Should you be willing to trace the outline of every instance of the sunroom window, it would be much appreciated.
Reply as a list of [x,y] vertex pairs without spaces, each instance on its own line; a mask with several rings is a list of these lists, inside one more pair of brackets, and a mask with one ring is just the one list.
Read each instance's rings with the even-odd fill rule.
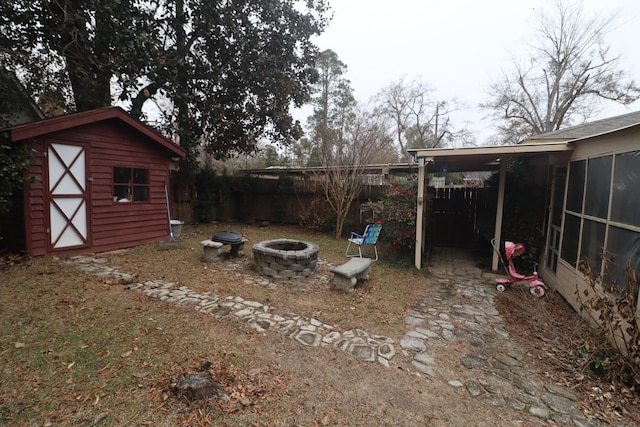
[[567,199],[564,220],[561,258],[576,268],[587,260],[593,276],[602,275],[604,283],[621,288],[626,287],[629,274],[640,274],[640,217],[637,213],[637,207],[640,203],[640,151],[635,151],[571,162],[567,190]]

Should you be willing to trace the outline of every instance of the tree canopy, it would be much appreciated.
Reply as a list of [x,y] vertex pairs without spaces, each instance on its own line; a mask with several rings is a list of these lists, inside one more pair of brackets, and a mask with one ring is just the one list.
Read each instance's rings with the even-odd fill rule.
[[308,121],[310,139],[303,142],[313,149],[312,158],[317,160],[322,167],[322,171],[318,177],[329,205],[336,214],[336,223],[335,238],[340,237],[353,200],[357,197],[364,187],[364,170],[376,157],[379,153],[388,153],[392,142],[388,132],[388,128],[382,116],[359,106],[355,100],[350,83],[345,77],[347,67],[333,50],[325,50],[319,56],[317,64],[319,79],[316,85],[313,98],[314,112]]
[[[145,119],[157,118],[166,134],[180,134],[181,145],[193,156],[199,144],[217,158],[256,151],[258,139],[265,137],[285,144],[301,135],[301,127],[290,115],[290,106],[302,106],[309,98],[311,86],[317,79],[315,60],[318,50],[310,39],[324,30],[327,20],[328,7],[325,0],[237,0],[229,1],[189,0],[59,0],[55,2],[20,0],[8,0],[0,3],[0,60],[16,72],[30,92],[38,99],[61,100],[67,111],[82,111],[120,102],[135,116]],[[145,107],[155,102],[156,107],[151,110]],[[158,117],[150,117],[148,111],[154,111]]]
[[483,106],[492,111],[494,116],[501,124],[499,128],[504,142],[517,142],[527,136],[553,131],[565,126],[583,122],[597,113],[603,101],[611,101],[627,105],[640,98],[640,89],[633,80],[628,79],[626,71],[620,68],[621,57],[613,54],[605,37],[614,29],[618,16],[614,14],[606,15],[601,12],[590,16],[585,13],[580,2],[568,0],[552,0],[552,10],[542,10],[537,17],[534,36],[529,47],[530,56],[523,60],[513,58],[513,70],[506,73],[490,87],[490,101]]
[[[13,205],[14,193],[20,189],[26,178],[23,173],[30,163],[30,152],[26,144],[11,144],[9,132],[0,132],[0,183],[0,215],[9,211]],[[27,96],[23,91],[15,77],[0,67],[0,92],[4,100],[0,104],[0,129],[22,123],[29,115],[24,112],[31,108]]]

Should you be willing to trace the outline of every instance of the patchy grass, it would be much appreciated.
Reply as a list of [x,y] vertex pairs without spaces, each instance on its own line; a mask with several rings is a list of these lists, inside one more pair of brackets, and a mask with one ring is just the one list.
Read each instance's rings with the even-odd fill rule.
[[[321,258],[335,265],[345,262],[345,240],[336,240],[329,235],[316,232],[310,232],[300,228],[275,226],[261,227],[236,224],[187,227],[182,237],[186,247],[177,250],[159,251],[159,244],[145,245],[122,253],[108,254],[109,264],[121,266],[122,271],[136,274],[141,278],[156,278],[178,282],[202,292],[209,291],[225,295],[239,295],[243,298],[281,307],[305,316],[322,318],[326,322],[349,329],[358,328],[396,336],[404,330],[404,310],[415,301],[416,287],[409,285],[425,278],[425,274],[409,267],[400,269],[396,265],[382,259],[373,265],[371,279],[365,287],[356,292],[347,295],[331,290],[326,281],[309,279],[304,281],[305,291],[299,289],[298,281],[279,280],[275,289],[259,286],[247,286],[242,279],[242,275],[227,271],[223,263],[208,264],[201,262],[202,248],[199,242],[210,237],[213,233],[227,228],[241,233],[250,240],[245,246],[245,257],[252,259],[251,245],[259,241],[277,238],[294,238],[319,244]],[[320,265],[317,270],[318,275],[330,275],[328,267]]]
[[[219,319],[149,298],[112,281],[81,273],[53,257],[22,262],[12,258],[0,276],[0,426],[117,426],[126,425],[179,426],[308,426],[323,425],[363,426],[536,425],[541,421],[508,408],[491,408],[445,382],[459,376],[458,366],[442,364],[438,378],[425,378],[410,370],[410,360],[399,351],[390,370],[374,363],[362,363],[332,348],[309,348],[275,333],[257,333],[240,322],[227,318]],[[334,264],[344,262],[345,241],[336,241],[330,236],[294,227],[269,226],[264,228],[235,224],[184,227],[183,234],[184,248],[163,251],[158,243],[96,256],[123,272],[137,274],[136,281],[155,279],[176,281],[195,290],[235,295],[306,316],[312,316],[343,329],[359,328],[399,340],[406,331],[405,318],[409,306],[429,297],[430,281],[426,274],[382,259],[374,264],[368,285],[348,295],[334,291],[323,277],[328,274],[328,265],[320,265],[316,276],[300,282],[278,281],[274,288],[244,282],[251,270],[229,271],[227,263],[203,264],[200,241],[225,228],[243,233],[249,240],[244,256],[251,260],[251,243],[285,236],[318,243],[322,259]],[[210,371],[232,398],[227,405],[209,401],[188,404],[169,392],[169,378],[177,373],[196,372],[206,361],[211,363]],[[508,327],[520,325],[523,317],[535,319],[530,298],[518,297],[502,309]],[[522,327],[522,346],[533,344],[532,336],[562,333]],[[458,342],[446,351],[465,353]],[[508,312],[518,302],[522,311]]]
[[[384,415],[379,406],[385,401],[369,400],[369,383],[360,379],[363,373],[374,373],[375,382],[398,373],[375,365],[363,365],[339,352],[323,349],[308,349],[276,334],[261,335],[228,318],[222,320],[153,300],[113,283],[76,270],[52,256],[15,265],[0,273],[0,365],[2,380],[0,387],[0,425],[24,426],[83,425],[310,425],[319,424],[368,425]],[[224,270],[225,263],[207,264],[201,262],[202,249],[199,243],[220,228],[210,227],[185,227],[183,234],[184,248],[169,251],[161,250],[158,243],[97,256],[124,272],[137,274],[137,280],[159,279],[177,281],[196,290],[238,295],[306,316],[315,316],[344,328],[359,328],[396,337],[404,333],[404,312],[416,290],[410,284],[424,276],[411,270],[399,271],[382,261],[375,264],[369,286],[347,295],[333,291],[326,283],[315,284],[309,279],[304,290],[292,289],[293,282],[281,281],[274,289],[244,284],[241,274]],[[188,404],[169,394],[169,376],[184,372],[195,372],[206,360],[212,363],[211,370],[233,399],[229,404],[206,402]],[[320,244],[321,258],[337,264],[344,261],[345,241],[336,241],[328,236],[295,228],[277,227],[260,228],[243,226],[240,230],[250,241],[245,251],[250,259],[252,242],[281,237],[298,238]],[[320,355],[329,365],[320,367],[317,362]],[[350,380],[358,386],[349,388]]]

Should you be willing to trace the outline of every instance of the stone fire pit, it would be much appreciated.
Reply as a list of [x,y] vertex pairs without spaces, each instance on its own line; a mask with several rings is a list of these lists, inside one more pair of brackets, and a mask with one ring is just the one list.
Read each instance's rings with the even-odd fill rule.
[[298,240],[284,239],[276,239],[259,242],[253,245],[254,262],[257,271],[262,274],[276,278],[285,278],[308,277],[315,272],[319,250],[319,246],[315,244]]

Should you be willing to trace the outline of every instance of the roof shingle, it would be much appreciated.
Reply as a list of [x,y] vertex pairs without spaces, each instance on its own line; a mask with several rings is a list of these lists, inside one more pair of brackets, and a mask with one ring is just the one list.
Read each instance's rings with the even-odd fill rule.
[[539,140],[547,140],[562,141],[584,139],[617,131],[640,125],[640,111],[630,113],[585,123],[581,125],[574,126],[533,136],[524,141],[531,142]]

